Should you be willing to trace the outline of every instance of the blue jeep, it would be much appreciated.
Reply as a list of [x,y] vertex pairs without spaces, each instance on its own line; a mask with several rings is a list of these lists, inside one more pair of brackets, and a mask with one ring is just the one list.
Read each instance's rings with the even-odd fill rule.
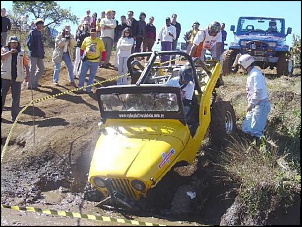
[[292,28],[289,26],[285,32],[285,19],[281,18],[261,17],[239,17],[236,32],[235,29],[235,25],[231,25],[231,30],[234,34],[234,41],[229,44],[229,49],[224,52],[223,57],[223,74],[228,74],[237,72],[238,68],[238,60],[241,54],[245,54],[247,53],[253,56],[255,60],[255,64],[262,69],[269,67],[272,69],[276,66],[278,75],[287,75],[291,74],[293,69],[292,65],[292,61],[290,58],[290,47],[286,43],[286,36],[292,32]]

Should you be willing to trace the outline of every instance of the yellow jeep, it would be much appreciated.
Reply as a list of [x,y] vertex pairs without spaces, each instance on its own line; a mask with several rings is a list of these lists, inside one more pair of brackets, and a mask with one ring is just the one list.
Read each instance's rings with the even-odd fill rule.
[[[220,63],[215,61],[208,61],[204,63],[197,59],[193,59],[183,51],[161,51],[155,52],[134,53],[128,58],[128,68],[133,80],[131,85],[101,87],[97,89],[96,94],[100,110],[101,120],[99,124],[101,134],[96,144],[90,167],[88,180],[104,197],[100,204],[113,204],[131,208],[137,207],[138,202],[148,197],[148,191],[156,186],[166,174],[176,166],[187,165],[193,162],[212,120],[216,121],[211,131],[211,137],[217,137],[211,141],[219,144],[225,136],[230,135],[235,132],[235,116],[233,108],[222,103],[218,106],[215,97],[215,86],[220,73]],[[195,89],[191,111],[190,119],[185,118],[180,88],[167,86],[165,82],[178,74],[178,68],[186,64],[193,68],[193,79],[195,83]],[[155,61],[163,54],[180,56],[181,61],[173,65],[163,65]],[[134,59],[142,57],[150,57],[145,66]],[[215,106],[216,110],[211,109]]]

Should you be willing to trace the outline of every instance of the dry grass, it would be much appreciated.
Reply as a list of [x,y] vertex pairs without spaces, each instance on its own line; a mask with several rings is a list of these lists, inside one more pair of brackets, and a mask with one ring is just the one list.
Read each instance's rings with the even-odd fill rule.
[[294,163],[287,160],[287,154],[278,155],[278,148],[274,142],[269,139],[258,147],[249,143],[245,140],[235,140],[220,154],[219,166],[223,168],[231,179],[241,185],[238,193],[241,201],[247,210],[248,215],[253,215],[259,211],[269,211],[274,210],[282,203],[289,207],[293,202],[294,194],[299,194],[301,190],[301,181],[300,168],[295,165]]

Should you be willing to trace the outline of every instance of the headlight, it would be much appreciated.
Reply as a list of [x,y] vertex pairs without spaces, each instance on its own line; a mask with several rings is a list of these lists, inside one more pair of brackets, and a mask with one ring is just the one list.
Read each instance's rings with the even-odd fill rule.
[[131,183],[132,187],[139,191],[144,191],[146,187],[144,183],[142,181],[138,180],[132,180]]
[[95,184],[96,185],[101,188],[104,188],[105,187],[104,180],[103,179],[99,177],[95,177],[93,180]]
[[276,45],[276,43],[274,42],[269,42],[268,45],[270,47],[275,47]]
[[246,46],[247,41],[241,41],[240,44],[242,46]]

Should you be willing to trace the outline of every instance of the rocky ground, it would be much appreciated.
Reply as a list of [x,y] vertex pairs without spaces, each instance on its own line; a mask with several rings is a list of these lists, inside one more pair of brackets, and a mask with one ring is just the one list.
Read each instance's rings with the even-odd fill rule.
[[[74,88],[68,85],[66,68],[64,66],[60,74],[59,86],[54,86],[52,82],[53,64],[46,61],[46,71],[41,81],[41,86],[38,91],[23,90],[21,98],[22,113],[15,125],[10,119],[10,106],[11,98],[8,94],[5,110],[2,114],[1,129],[1,204],[12,206],[23,206],[66,211],[95,215],[100,215],[110,218],[106,221],[100,221],[83,218],[61,216],[45,214],[38,212],[21,211],[7,208],[1,208],[1,225],[78,225],[82,226],[95,225],[133,225],[129,223],[117,223],[114,218],[119,218],[125,220],[141,221],[143,226],[147,222],[166,225],[219,225],[222,217],[233,203],[236,195],[236,186],[222,180],[222,176],[208,160],[205,154],[212,149],[206,144],[208,137],[200,150],[193,165],[177,169],[177,173],[172,173],[159,185],[154,197],[152,209],[133,213],[97,207],[98,202],[93,201],[93,195],[88,191],[87,182],[87,176],[94,146],[99,134],[97,125],[100,119],[100,115],[95,94],[78,94],[68,91]],[[187,213],[178,215],[172,215],[171,202],[174,194],[181,186],[183,193],[189,191],[196,193],[196,197],[191,200],[192,204]],[[225,100],[245,93],[244,84],[236,84],[226,78],[221,92],[226,95]],[[95,81],[103,81],[112,78],[118,74],[116,70],[99,68]],[[36,100],[41,98],[45,98],[32,105],[27,106],[32,100]],[[54,98],[51,96],[66,91],[67,93]],[[104,86],[115,82],[105,82]],[[7,148],[4,144],[9,140]],[[187,185],[194,185],[193,189]]]

